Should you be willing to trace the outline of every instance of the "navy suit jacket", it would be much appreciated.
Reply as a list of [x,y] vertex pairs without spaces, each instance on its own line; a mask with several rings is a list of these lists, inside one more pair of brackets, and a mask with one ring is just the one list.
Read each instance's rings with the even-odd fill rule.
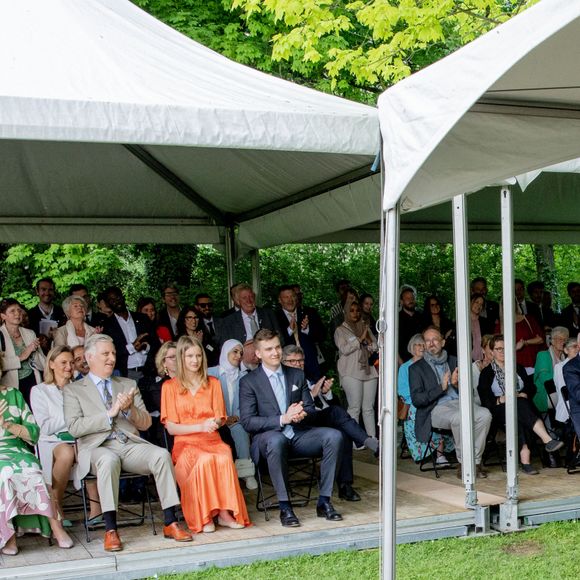
[[[309,330],[307,334],[301,330],[301,324],[307,314],[298,307],[297,312],[297,324],[299,329],[299,335],[300,345],[304,352],[305,360],[305,374],[309,381],[316,382],[321,376],[318,360],[318,353],[315,342],[312,337],[320,336],[320,330],[316,328],[316,319],[313,323],[308,318],[309,326]],[[283,346],[291,345],[295,344],[295,336],[288,333],[289,324],[288,319],[282,308],[276,310],[277,323],[281,330],[281,341]]]
[[580,356],[576,356],[564,365],[562,371],[564,380],[569,392],[570,402],[574,404],[575,407],[580,407]]
[[[220,348],[227,339],[235,339],[243,344],[254,337],[247,335],[242,315],[242,311],[238,310],[225,318],[217,325],[216,330],[218,336]],[[256,310],[260,329],[265,328],[280,333],[280,329],[273,311],[268,308],[262,308],[258,307]]]
[[[286,410],[280,410],[277,400],[268,377],[260,364],[260,367],[241,378],[239,386],[240,408],[240,422],[245,430],[253,436],[252,445],[252,458],[256,463],[259,458],[259,448],[258,444],[261,437],[266,437],[270,431],[283,431],[280,422],[280,417]],[[291,404],[303,401],[304,410],[310,415],[317,412],[303,372],[297,369],[290,368],[283,365],[281,366],[285,379],[287,409]],[[311,428],[303,422],[292,425],[293,429],[302,430]]]

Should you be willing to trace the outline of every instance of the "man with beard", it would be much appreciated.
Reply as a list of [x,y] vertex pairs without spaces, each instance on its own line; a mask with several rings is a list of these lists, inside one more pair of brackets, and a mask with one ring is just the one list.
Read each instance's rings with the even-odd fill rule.
[[[461,478],[462,451],[461,446],[461,412],[459,401],[457,359],[443,350],[445,340],[437,328],[429,327],[422,333],[425,344],[424,357],[409,367],[409,380],[412,403],[416,408],[415,432],[417,440],[429,444],[431,437],[432,427],[452,431],[455,445],[457,458],[460,464],[457,477]],[[481,463],[487,437],[491,424],[492,416],[488,409],[475,405],[473,406],[475,460],[477,477],[487,478],[487,474],[483,469]]]

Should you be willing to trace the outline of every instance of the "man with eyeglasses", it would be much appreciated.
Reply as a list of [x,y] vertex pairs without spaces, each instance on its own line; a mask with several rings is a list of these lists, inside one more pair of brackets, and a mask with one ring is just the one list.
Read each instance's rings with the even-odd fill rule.
[[[377,457],[379,452],[379,444],[377,439],[368,435],[352,417],[339,404],[335,404],[332,392],[333,379],[323,377],[315,383],[307,381],[317,411],[306,419],[307,424],[318,427],[330,427],[340,431],[343,438],[342,451],[337,468],[336,479],[339,491],[339,498],[349,501],[360,501],[361,497],[352,487],[354,478],[352,458],[353,442],[359,447],[365,447],[371,450]],[[295,345],[289,345],[283,348],[282,359],[283,364],[293,368],[304,370],[305,361],[303,349]]]
[[160,309],[159,316],[159,325],[170,329],[172,336],[172,340],[175,340],[177,335],[177,320],[181,311],[179,291],[175,284],[167,284],[162,290],[162,300],[165,306],[166,307]]
[[[425,350],[423,358],[409,366],[409,379],[412,403],[416,408],[415,432],[417,440],[429,445],[433,428],[452,430],[459,466],[457,475],[460,480],[462,476],[461,467],[462,460],[461,437],[461,413],[459,401],[457,358],[453,356],[448,356],[444,348],[445,340],[437,328],[429,326],[422,334],[425,344]],[[474,404],[473,411],[473,420],[476,473],[478,477],[486,478],[487,474],[483,469],[481,463],[487,437],[491,424],[492,416],[488,409]]]

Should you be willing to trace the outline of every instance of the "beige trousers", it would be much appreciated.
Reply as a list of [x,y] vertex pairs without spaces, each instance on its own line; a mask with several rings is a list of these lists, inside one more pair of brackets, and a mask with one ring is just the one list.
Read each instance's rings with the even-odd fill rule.
[[116,511],[118,506],[119,484],[119,477],[122,471],[130,473],[145,475],[153,474],[162,508],[165,509],[179,504],[179,497],[177,491],[173,466],[170,454],[167,450],[146,442],[140,443],[129,441],[123,444],[114,439],[107,440],[100,446],[90,451],[91,473],[96,476],[101,506],[103,511]]

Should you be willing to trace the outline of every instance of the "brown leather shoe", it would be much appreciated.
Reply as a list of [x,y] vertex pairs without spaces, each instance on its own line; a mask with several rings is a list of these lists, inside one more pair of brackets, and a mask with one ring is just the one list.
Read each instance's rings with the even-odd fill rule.
[[122,543],[120,538],[116,530],[110,530],[105,532],[104,541],[104,550],[109,552],[120,551],[123,549]]
[[163,534],[165,538],[173,539],[178,542],[189,542],[193,540],[192,535],[188,532],[181,528],[177,522],[174,522],[167,526],[164,526],[163,530]]
[[488,476],[488,472],[483,468],[482,464],[476,464],[476,476],[480,478],[487,478]]

